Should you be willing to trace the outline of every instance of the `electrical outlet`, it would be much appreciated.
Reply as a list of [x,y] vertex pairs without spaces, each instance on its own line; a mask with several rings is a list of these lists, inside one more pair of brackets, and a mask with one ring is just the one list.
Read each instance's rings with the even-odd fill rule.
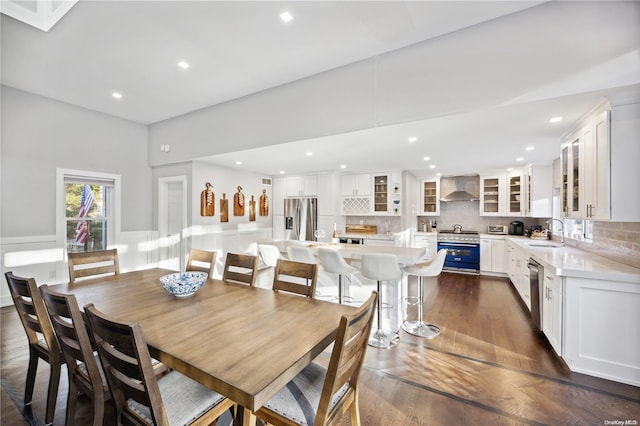
[[364,225],[364,221],[362,220],[360,220],[359,223],[360,225]]
[[51,279],[55,279],[56,277],[56,272],[54,271],[50,271],[49,274],[49,278]]

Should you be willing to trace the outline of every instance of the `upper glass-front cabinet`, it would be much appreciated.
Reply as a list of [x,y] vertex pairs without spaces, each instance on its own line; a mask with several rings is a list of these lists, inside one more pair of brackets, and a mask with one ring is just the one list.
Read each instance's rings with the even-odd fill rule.
[[511,174],[508,177],[508,215],[516,215],[520,216],[523,215],[524,196],[523,185],[523,179],[521,173]]
[[374,175],[374,213],[387,213],[389,209],[388,206],[388,196],[389,184],[387,175]]
[[501,216],[505,214],[504,203],[504,176],[497,175],[499,176],[481,176],[480,189],[480,214],[486,216]]
[[440,209],[440,183],[439,179],[431,179],[422,181],[421,194],[422,215],[437,216],[440,214],[439,207]]
[[582,191],[582,176],[583,172],[582,167],[582,151],[583,141],[591,135],[588,131],[583,134],[582,130],[571,137],[570,142],[564,144],[561,148],[562,188],[562,200],[563,216],[568,217],[582,218],[585,215],[582,208],[583,204],[582,199],[583,196]]

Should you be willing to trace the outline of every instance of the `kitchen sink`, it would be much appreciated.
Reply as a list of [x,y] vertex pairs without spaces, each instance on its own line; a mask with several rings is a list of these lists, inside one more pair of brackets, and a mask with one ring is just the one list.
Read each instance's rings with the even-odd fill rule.
[[561,248],[563,246],[553,244],[545,243],[532,243],[527,245],[534,247],[557,248]]

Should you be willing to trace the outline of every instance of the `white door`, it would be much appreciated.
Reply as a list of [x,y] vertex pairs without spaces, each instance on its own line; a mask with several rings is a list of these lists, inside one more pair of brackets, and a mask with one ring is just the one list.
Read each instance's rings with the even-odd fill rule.
[[183,237],[186,226],[186,177],[173,177],[159,179],[159,209],[158,226],[160,238],[159,239],[159,266],[165,268],[175,270],[183,270],[185,266],[186,248]]

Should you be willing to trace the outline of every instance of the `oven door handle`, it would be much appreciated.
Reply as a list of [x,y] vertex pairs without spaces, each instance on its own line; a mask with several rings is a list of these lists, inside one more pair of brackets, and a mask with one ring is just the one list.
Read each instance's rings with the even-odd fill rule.
[[460,247],[469,247],[474,248],[478,247],[478,244],[452,243],[439,243],[441,246],[446,247],[451,247],[455,248]]

